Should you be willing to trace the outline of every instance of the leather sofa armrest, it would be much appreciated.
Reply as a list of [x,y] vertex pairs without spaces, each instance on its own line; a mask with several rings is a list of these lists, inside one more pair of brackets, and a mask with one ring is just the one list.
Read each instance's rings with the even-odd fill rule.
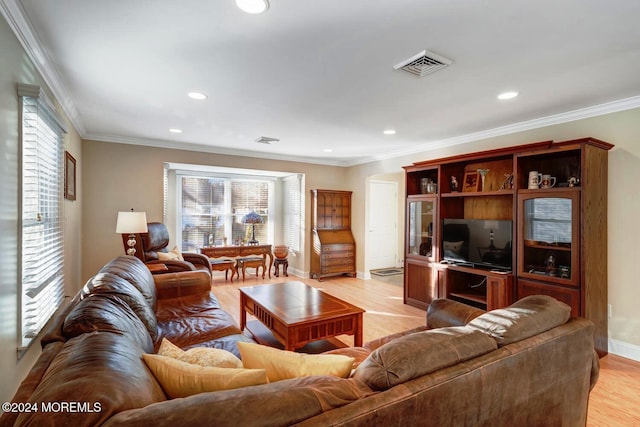
[[172,273],[158,274],[153,276],[157,292],[158,299],[164,299],[188,296],[211,291],[211,275],[207,272],[203,270],[189,271]]
[[430,304],[427,311],[427,327],[430,329],[454,326],[464,326],[475,318],[485,313],[485,311],[456,301],[445,299],[435,299]]
[[154,266],[159,265],[163,265],[167,268],[164,270],[152,271],[152,273],[157,274],[163,274],[180,272],[193,271],[197,270],[195,266],[191,262],[178,260],[154,260],[150,261],[146,261],[145,264]]
[[193,264],[194,266],[206,269],[211,273],[212,271],[209,257],[203,254],[197,253],[190,253],[184,252],[186,253],[182,253],[184,260],[189,262]]

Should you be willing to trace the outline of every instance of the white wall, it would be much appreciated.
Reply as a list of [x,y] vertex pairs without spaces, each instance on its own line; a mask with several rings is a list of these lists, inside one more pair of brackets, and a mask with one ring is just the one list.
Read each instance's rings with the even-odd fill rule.
[[[17,329],[18,307],[18,273],[17,269],[18,237],[18,171],[19,149],[18,139],[19,121],[19,100],[17,96],[17,83],[23,83],[39,85],[47,90],[46,85],[29,59],[3,17],[0,16],[0,50],[2,57],[0,68],[0,168],[2,175],[0,182],[0,259],[4,260],[0,264],[0,379],[0,401],[6,401],[10,399],[40,353],[40,342],[34,342],[26,354],[19,361],[17,357],[18,333]],[[78,179],[76,188],[77,201],[64,201],[65,254],[64,259],[65,288],[67,295],[72,295],[81,287],[80,276],[81,257],[80,242],[82,191],[82,181]],[[81,139],[58,108],[71,132],[65,138],[66,149],[73,155],[77,162],[78,178],[82,167]],[[49,91],[48,95],[53,99]]]

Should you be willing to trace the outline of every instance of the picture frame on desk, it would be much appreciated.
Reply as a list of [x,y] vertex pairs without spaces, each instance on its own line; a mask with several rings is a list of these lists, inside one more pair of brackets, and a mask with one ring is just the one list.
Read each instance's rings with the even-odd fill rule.
[[464,175],[462,190],[464,192],[475,192],[479,191],[479,187],[480,181],[478,172],[466,172]]

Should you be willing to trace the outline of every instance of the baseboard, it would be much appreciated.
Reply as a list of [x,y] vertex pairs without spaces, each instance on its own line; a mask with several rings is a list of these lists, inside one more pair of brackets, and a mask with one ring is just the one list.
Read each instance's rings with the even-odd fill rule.
[[608,343],[609,353],[636,361],[640,362],[640,346],[636,345],[613,339],[609,339]]

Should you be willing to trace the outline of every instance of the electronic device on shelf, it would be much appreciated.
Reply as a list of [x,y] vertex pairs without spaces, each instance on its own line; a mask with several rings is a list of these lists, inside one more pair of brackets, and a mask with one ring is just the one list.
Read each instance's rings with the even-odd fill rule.
[[513,224],[511,220],[491,220],[457,219],[448,218],[443,219],[441,253],[442,260],[447,264],[475,268],[505,272],[512,272],[512,232]]

